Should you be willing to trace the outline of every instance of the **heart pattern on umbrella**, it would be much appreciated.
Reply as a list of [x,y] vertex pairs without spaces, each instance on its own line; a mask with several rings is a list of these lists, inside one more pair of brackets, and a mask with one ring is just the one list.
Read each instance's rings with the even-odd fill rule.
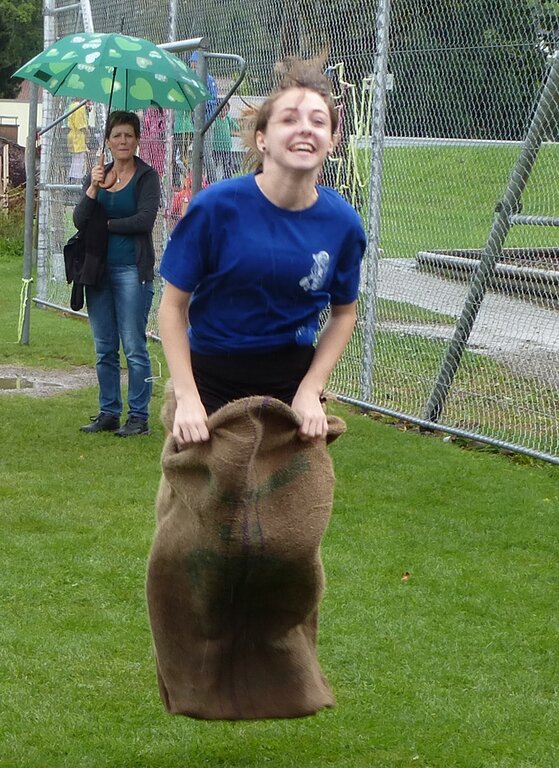
[[152,106],[175,109],[192,109],[199,103],[209,98],[210,94],[191,69],[176,56],[143,39],[119,34],[77,33],[63,38],[22,66],[15,75],[35,82],[55,95],[84,98],[111,105],[114,109],[136,110]]

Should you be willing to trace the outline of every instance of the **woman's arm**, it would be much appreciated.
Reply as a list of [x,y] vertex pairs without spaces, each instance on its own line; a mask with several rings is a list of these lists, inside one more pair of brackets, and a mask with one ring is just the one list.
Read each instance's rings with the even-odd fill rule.
[[327,420],[320,399],[322,393],[330,375],[348,343],[355,325],[356,317],[356,301],[350,304],[331,306],[329,318],[320,335],[312,363],[307,373],[301,382],[292,403],[292,408],[302,420],[299,433],[302,438],[325,438],[328,430]]
[[207,415],[196,386],[192,370],[189,340],[186,332],[187,324],[187,313],[191,294],[178,289],[170,283],[166,283],[159,309],[159,324],[160,336],[168,365],[177,403],[173,428],[173,434],[179,446],[205,441],[209,439],[209,432],[207,426]]

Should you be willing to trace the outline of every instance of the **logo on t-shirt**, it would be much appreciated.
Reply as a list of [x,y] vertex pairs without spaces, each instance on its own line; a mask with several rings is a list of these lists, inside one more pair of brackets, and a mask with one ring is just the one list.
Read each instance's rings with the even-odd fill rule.
[[312,256],[314,263],[309,274],[299,281],[299,285],[306,291],[319,289],[323,286],[326,274],[328,269],[330,258],[329,254],[325,251],[320,251]]

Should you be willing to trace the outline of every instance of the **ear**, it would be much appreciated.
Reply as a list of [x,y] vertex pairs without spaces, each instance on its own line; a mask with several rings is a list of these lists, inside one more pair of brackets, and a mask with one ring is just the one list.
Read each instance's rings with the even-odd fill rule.
[[265,149],[266,142],[265,138],[265,134],[261,131],[257,131],[255,134],[255,141],[257,150],[262,154]]
[[330,142],[329,150],[329,154],[333,152],[337,146],[340,140],[340,135],[339,131],[336,131],[333,135]]

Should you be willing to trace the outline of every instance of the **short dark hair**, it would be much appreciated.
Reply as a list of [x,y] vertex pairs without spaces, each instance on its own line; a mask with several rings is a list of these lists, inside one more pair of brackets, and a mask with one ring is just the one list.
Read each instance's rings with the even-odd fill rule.
[[122,110],[116,110],[111,112],[107,121],[105,136],[106,141],[109,137],[114,126],[123,125],[129,125],[133,128],[136,138],[140,139],[140,122],[138,117],[135,113]]

